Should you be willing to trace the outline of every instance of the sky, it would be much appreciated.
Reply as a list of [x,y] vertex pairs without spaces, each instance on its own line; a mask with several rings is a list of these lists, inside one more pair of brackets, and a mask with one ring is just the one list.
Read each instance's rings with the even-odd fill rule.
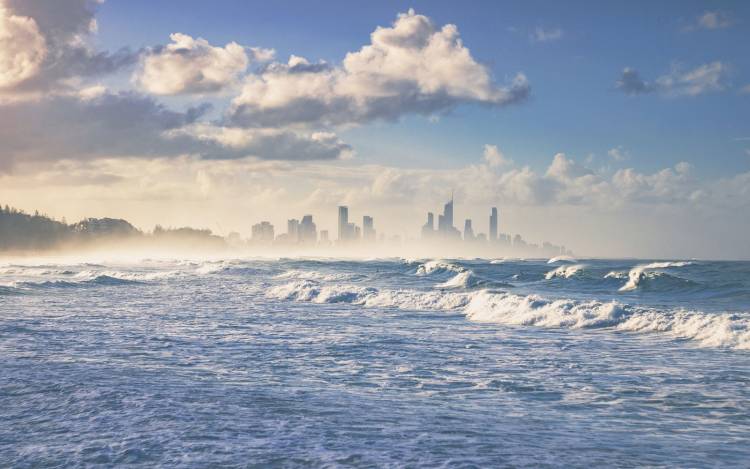
[[750,53],[750,2],[466,2],[306,2],[91,0],[0,0],[0,203],[73,221],[86,217],[123,217],[146,231],[155,225],[204,227],[225,235],[234,230],[248,236],[253,223],[268,219],[282,232],[287,219],[313,213],[320,228],[335,231],[336,205],[347,204],[354,219],[371,214],[379,231],[416,238],[429,210],[436,212],[455,191],[457,225],[472,217],[475,231],[486,232],[490,207],[500,208],[500,231],[567,246],[580,255],[653,257],[750,258]]

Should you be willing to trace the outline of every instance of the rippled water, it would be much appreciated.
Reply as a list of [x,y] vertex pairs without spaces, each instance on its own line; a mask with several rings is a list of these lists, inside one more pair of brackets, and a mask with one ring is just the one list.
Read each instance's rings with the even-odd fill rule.
[[750,451],[750,263],[693,261],[513,260],[248,260],[198,262],[145,260],[128,264],[0,265],[0,464],[4,467],[67,467],[129,463],[142,466],[483,466],[747,466]]

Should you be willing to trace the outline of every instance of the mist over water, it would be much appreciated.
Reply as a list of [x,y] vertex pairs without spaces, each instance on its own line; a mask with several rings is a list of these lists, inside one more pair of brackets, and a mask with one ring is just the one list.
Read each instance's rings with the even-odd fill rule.
[[383,258],[364,260],[320,258],[105,259],[88,256],[0,262],[0,410],[0,460],[12,467],[101,464],[198,466],[255,464],[260,466],[401,465],[432,467],[440,465],[665,466],[743,465],[750,457],[750,263],[676,260],[518,259]]

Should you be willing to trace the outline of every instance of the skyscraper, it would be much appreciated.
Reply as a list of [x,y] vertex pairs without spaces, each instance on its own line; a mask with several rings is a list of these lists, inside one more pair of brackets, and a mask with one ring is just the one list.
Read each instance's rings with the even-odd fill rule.
[[422,226],[422,230],[421,234],[423,239],[428,239],[433,237],[435,231],[434,222],[434,215],[432,212],[428,212],[427,217],[427,222]]
[[450,201],[444,205],[443,214],[438,215],[438,233],[442,238],[457,239],[461,239],[461,232],[453,226],[454,212],[454,200],[452,194]]
[[444,220],[445,230],[447,231],[451,228],[453,228],[454,218],[453,210],[454,206],[453,196],[451,196],[451,200],[445,204],[444,209]]
[[296,219],[289,219],[287,223],[287,241],[290,242],[295,243],[299,241],[299,221]]
[[362,230],[363,240],[368,241],[375,241],[376,237],[376,233],[374,228],[373,217],[364,215],[363,217]]
[[497,239],[498,231],[498,211],[496,207],[491,207],[491,214],[489,220],[489,241],[494,243]]
[[467,219],[465,220],[464,231],[464,240],[467,241],[474,241],[475,238],[472,226],[472,221],[471,219]]
[[348,206],[338,206],[338,241],[345,241],[348,237]]
[[317,242],[317,230],[312,215],[304,215],[299,225],[299,238],[300,242]]

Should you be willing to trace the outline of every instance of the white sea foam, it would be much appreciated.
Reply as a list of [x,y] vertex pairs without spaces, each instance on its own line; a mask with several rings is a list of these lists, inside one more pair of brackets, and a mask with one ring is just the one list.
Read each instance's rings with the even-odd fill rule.
[[468,319],[479,322],[488,322],[515,325],[529,325],[547,327],[581,328],[594,327],[603,327],[616,325],[623,313],[622,306],[615,302],[604,303],[595,301],[583,302],[565,299],[551,301],[535,295],[525,296],[507,293],[493,293],[486,291],[482,291],[475,294],[465,310]]
[[633,332],[663,332],[675,338],[694,340],[699,346],[741,349],[750,349],[750,319],[728,313],[718,314],[681,310],[666,311],[647,308],[633,307],[616,302],[578,301],[570,299],[550,300],[534,295],[524,296],[507,293],[494,293],[483,291],[475,293],[464,310],[469,320],[503,324],[575,329],[612,327],[618,330]]
[[352,285],[322,285],[316,281],[302,280],[273,287],[267,290],[266,296],[270,298],[327,304],[334,303],[347,303],[369,307],[395,307],[401,309],[428,310],[450,310],[459,308],[466,305],[470,299],[470,295],[466,293],[448,293],[437,291],[396,290],[379,290],[375,288]]
[[638,333],[664,333],[674,338],[695,341],[699,346],[741,349],[750,349],[750,319],[728,313],[712,314],[696,311],[674,310],[662,310],[626,305],[616,301],[603,302],[594,300],[586,301],[570,299],[547,299],[537,295],[522,295],[484,290],[471,292],[425,291],[393,289],[380,289],[355,285],[333,284],[325,285],[311,280],[300,280],[270,288],[265,292],[268,298],[325,304],[344,303],[366,307],[388,307],[409,310],[448,311],[462,311],[470,321],[514,325],[576,329],[605,328]]
[[274,276],[278,279],[316,280],[321,281],[336,281],[349,280],[361,277],[360,275],[341,273],[324,273],[316,271],[309,271],[293,269]]
[[438,288],[446,288],[450,289],[459,288],[471,288],[476,286],[480,284],[481,280],[470,270],[466,270],[459,273],[447,281],[437,285]]
[[648,264],[635,266],[628,272],[628,281],[618,290],[623,291],[630,291],[635,290],[639,286],[642,279],[647,277],[646,271],[656,269],[661,269],[686,266],[693,264],[688,261],[679,261],[677,262],[656,262]]
[[560,255],[562,256],[557,256],[549,259],[546,263],[551,264],[559,262],[576,262],[576,260],[574,257],[566,255]]
[[570,278],[576,275],[584,270],[585,266],[581,264],[576,264],[572,265],[563,265],[545,274],[545,279],[550,280],[557,277],[562,278]]
[[443,260],[432,260],[421,264],[417,268],[416,274],[421,276],[449,272],[461,273],[467,270],[465,268]]

